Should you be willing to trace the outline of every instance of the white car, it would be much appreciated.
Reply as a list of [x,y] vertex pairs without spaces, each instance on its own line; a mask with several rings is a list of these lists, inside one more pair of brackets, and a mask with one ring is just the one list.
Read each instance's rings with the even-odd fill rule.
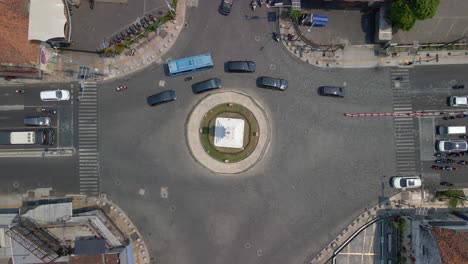
[[459,106],[464,107],[468,106],[468,97],[466,96],[450,96],[449,99],[449,105],[452,106],[456,107]]
[[468,150],[468,144],[466,141],[462,140],[439,140],[441,141],[437,141],[437,145],[436,146],[439,152],[463,152]]
[[49,90],[45,91],[40,92],[40,96],[42,101],[60,101],[69,100],[70,98],[70,92],[67,90]]
[[421,187],[422,183],[421,178],[417,176],[396,176],[398,177],[393,177],[391,181],[393,187],[399,189],[412,188],[416,188]]

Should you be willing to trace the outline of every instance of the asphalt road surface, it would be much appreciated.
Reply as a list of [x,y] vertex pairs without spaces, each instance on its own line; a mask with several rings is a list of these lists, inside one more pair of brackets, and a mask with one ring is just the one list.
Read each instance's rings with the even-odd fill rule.
[[[56,133],[56,143],[52,146],[34,145],[32,146],[0,145],[0,152],[9,151],[17,152],[22,150],[20,149],[37,150],[41,151],[47,149],[52,150],[62,146],[58,146],[59,142],[76,142],[77,135],[73,135],[73,133],[61,133],[65,130],[59,128],[72,123],[70,119],[66,118],[68,116],[76,115],[77,105],[73,104],[72,100],[59,102],[42,102],[39,95],[41,90],[67,89],[76,94],[78,90],[73,90],[70,84],[37,84],[33,85],[3,87],[0,91],[0,102],[1,106],[0,117],[0,130],[23,130],[27,129],[23,123],[23,118],[29,116],[40,116],[47,115],[51,117],[52,121],[51,127]],[[79,193],[79,182],[77,166],[77,159],[74,155],[73,157],[40,157],[36,158],[20,157],[0,158],[0,167],[2,171],[0,178],[2,181],[0,188],[0,193],[5,194],[23,194],[25,191],[37,188],[53,188],[58,196],[69,193]],[[50,115],[41,111],[42,107],[47,110],[54,109],[59,112],[55,115]],[[22,89],[26,92],[22,94],[14,93],[16,89]],[[73,143],[67,147],[74,148]],[[33,130],[38,128],[28,128]],[[75,136],[75,138],[68,138]]]
[[[193,74],[194,80],[190,83],[182,81],[186,76],[168,77],[164,75],[163,65],[153,65],[128,79],[104,84],[99,88],[100,152],[101,190],[128,212],[144,236],[156,261],[160,263],[231,263],[302,263],[312,257],[366,207],[393,192],[388,185],[390,177],[395,174],[395,159],[393,139],[393,123],[391,119],[358,119],[343,117],[345,112],[386,112],[392,109],[389,71],[385,69],[348,70],[334,69],[317,69],[298,60],[271,38],[278,23],[269,20],[265,7],[251,12],[247,3],[236,2],[230,15],[226,17],[217,14],[219,1],[198,1],[198,7],[189,8],[186,27],[171,50],[163,59],[176,58],[208,52],[214,57],[215,69]],[[271,145],[263,161],[250,171],[239,175],[215,175],[197,163],[190,155],[185,140],[185,123],[192,108],[203,95],[193,95],[189,84],[214,77],[222,78],[225,89],[239,90],[252,96],[264,106],[272,124],[273,133]],[[253,74],[227,74],[222,67],[227,60],[254,60],[258,70]],[[255,87],[255,78],[265,75],[289,80],[289,88],[285,93]],[[177,101],[155,107],[146,105],[146,96],[173,88],[177,93]],[[321,85],[346,85],[346,98],[341,99],[318,97],[317,88]],[[118,93],[112,88],[119,84],[128,85],[128,90]]]

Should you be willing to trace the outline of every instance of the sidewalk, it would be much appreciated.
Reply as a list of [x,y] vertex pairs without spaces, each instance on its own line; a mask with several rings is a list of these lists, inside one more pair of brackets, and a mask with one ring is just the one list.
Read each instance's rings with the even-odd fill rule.
[[176,9],[176,19],[162,25],[154,32],[149,33],[148,37],[142,39],[137,43],[133,44],[132,48],[136,50],[134,56],[128,56],[124,54],[130,50],[125,50],[122,54],[107,58],[101,58],[97,54],[67,50],[58,51],[55,62],[52,66],[54,74],[44,74],[44,78],[40,80],[32,79],[16,79],[9,81],[0,78],[0,86],[20,86],[29,83],[40,83],[67,82],[78,81],[77,77],[80,71],[80,67],[87,67],[93,78],[86,81],[99,81],[112,79],[118,77],[122,77],[145,68],[154,62],[162,62],[162,56],[172,47],[184,26],[186,9],[186,0],[179,0]]
[[[377,219],[377,217],[387,210],[394,209],[394,210],[405,209],[428,208],[447,208],[447,203],[444,201],[434,201],[432,195],[427,192],[422,193],[417,191],[405,191],[397,194],[392,197],[390,197],[388,201],[380,203],[375,206],[364,211],[345,228],[322,250],[307,264],[315,264],[326,263],[333,255],[335,251],[339,248],[360,229],[365,227],[369,223]],[[468,189],[463,189],[464,194],[468,196]]]
[[[385,67],[395,66],[412,67],[419,65],[437,65],[468,64],[468,50],[451,50],[429,51],[431,52],[420,51],[416,54],[411,54],[408,52],[402,52],[388,56],[384,56],[377,54],[381,45],[347,45],[342,49],[337,47],[335,50],[323,50],[317,51],[309,44],[301,38],[293,25],[283,17],[279,16],[279,30],[281,37],[281,42],[290,52],[303,61],[319,67],[332,68],[362,68]],[[288,35],[295,35],[290,41]]]

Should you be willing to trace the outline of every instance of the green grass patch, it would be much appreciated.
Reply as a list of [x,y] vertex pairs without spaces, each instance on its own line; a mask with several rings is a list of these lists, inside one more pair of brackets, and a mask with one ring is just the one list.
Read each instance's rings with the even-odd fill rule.
[[[216,160],[223,162],[227,161],[231,163],[240,161],[248,157],[254,150],[258,142],[258,137],[255,133],[259,133],[259,130],[257,121],[251,112],[243,106],[236,104],[230,104],[226,103],[213,107],[204,117],[200,125],[200,137],[201,143],[206,153]],[[245,121],[244,132],[244,142],[242,149],[226,148],[221,148],[214,146],[214,141],[215,121],[217,117],[221,117],[242,119]]]

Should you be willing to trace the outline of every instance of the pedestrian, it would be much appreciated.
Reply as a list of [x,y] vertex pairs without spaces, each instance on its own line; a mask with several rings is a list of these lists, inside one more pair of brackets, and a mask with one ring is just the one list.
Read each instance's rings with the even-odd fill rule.
[[25,91],[21,89],[17,89],[15,92],[19,94],[24,94],[25,92]]

